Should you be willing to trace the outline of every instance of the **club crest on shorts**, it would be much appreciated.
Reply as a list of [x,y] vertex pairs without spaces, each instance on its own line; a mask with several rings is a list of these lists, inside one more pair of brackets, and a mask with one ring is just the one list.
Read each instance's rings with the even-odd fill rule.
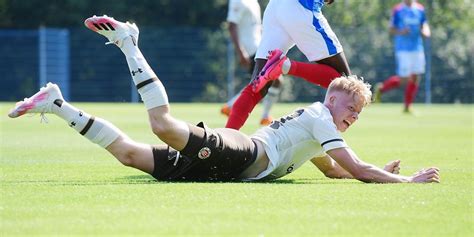
[[206,159],[210,157],[211,153],[211,149],[207,147],[203,147],[203,149],[202,147],[198,153],[198,158],[202,159]]

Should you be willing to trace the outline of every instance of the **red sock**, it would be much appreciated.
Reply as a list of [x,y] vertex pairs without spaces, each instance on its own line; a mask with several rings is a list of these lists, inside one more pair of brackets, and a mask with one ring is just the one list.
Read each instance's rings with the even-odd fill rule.
[[397,88],[401,85],[400,84],[401,78],[396,75],[390,77],[382,83],[384,84],[380,90],[383,93],[392,89]]
[[418,85],[413,80],[409,80],[406,87],[405,92],[405,107],[408,108],[411,104],[416,96],[418,89]]
[[226,128],[232,128],[238,130],[242,127],[248,118],[251,112],[263,97],[260,93],[254,93],[250,84],[244,88],[239,97],[235,102],[233,106],[226,125]]
[[306,63],[294,61],[291,61],[291,66],[288,74],[291,75],[303,78],[304,79],[311,83],[319,85],[324,88],[327,88],[332,80],[342,75],[331,67],[327,65],[314,63]]

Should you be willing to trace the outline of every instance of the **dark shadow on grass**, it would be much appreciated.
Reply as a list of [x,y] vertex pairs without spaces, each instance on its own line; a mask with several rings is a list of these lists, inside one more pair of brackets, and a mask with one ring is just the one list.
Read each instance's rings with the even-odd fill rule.
[[281,179],[265,181],[254,181],[250,182],[238,181],[229,181],[225,182],[219,181],[159,181],[148,175],[134,175],[132,176],[125,176],[113,179],[113,180],[44,180],[26,180],[2,181],[2,185],[13,185],[32,184],[36,185],[41,184],[51,186],[97,186],[120,185],[128,185],[135,184],[140,185],[147,184],[145,185],[162,184],[190,184],[197,183],[220,184],[230,183],[241,184],[264,185],[302,185],[300,184],[309,185],[344,185],[363,184],[355,180],[346,181],[321,178],[309,178],[287,179]]
[[333,185],[356,184],[361,182],[354,180],[348,180],[344,181],[324,178],[300,178],[296,179],[279,179],[275,180],[257,181],[241,181],[237,180],[233,181],[160,181],[156,180],[157,183],[164,184],[190,184],[194,183],[217,184],[224,184],[229,183],[240,184],[263,185],[294,185],[298,184],[311,185],[324,185],[329,184]]
[[253,182],[251,183],[260,184],[303,184],[324,185],[329,184],[333,185],[354,184],[360,183],[359,181],[355,180],[349,180],[351,181],[345,180],[346,181],[332,179],[322,178],[300,178],[298,179],[282,179],[266,181],[261,181]]
[[32,184],[36,185],[41,184],[51,186],[87,186],[116,185],[120,185],[141,184],[139,185],[148,184],[156,184],[157,181],[152,177],[147,175],[139,175],[135,176],[130,176],[122,178],[113,179],[113,180],[109,179],[99,180],[24,180],[6,181],[2,181],[2,185],[11,185]]

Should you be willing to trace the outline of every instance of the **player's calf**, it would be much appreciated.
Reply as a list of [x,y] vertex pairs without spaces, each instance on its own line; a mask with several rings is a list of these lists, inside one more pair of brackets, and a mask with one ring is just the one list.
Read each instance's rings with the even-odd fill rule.
[[112,143],[107,149],[119,162],[126,166],[135,168],[151,174],[154,168],[153,159],[152,147],[147,144],[138,143],[132,140],[126,136],[121,136]]

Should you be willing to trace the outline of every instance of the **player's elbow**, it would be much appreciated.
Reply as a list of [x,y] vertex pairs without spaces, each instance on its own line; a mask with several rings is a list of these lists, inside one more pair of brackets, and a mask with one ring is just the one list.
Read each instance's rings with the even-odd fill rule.
[[327,178],[336,179],[344,178],[342,174],[336,170],[334,169],[330,169],[332,170],[328,170],[324,172],[324,174]]

